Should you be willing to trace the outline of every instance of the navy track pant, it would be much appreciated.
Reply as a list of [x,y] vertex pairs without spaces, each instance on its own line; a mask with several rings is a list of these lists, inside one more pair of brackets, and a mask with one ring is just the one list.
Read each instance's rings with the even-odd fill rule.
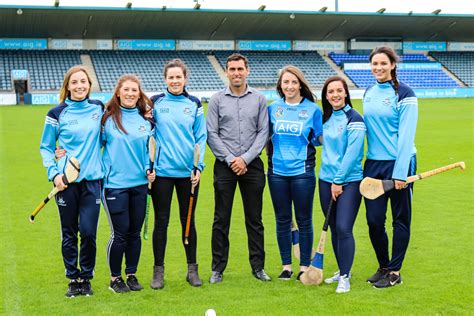
[[141,250],[141,239],[140,234],[145,216],[147,196],[148,189],[147,184],[143,185],[130,188],[118,189],[112,189],[108,188],[104,189],[103,200],[104,208],[108,216],[111,231],[110,238],[107,245],[107,258],[111,272],[112,277],[122,276],[122,260],[125,254],[125,274],[135,274],[138,266]]
[[[409,244],[412,207],[413,184],[409,184],[405,189],[399,190],[394,189],[374,200],[365,199],[367,221],[369,228],[369,234],[380,268],[387,268],[392,271],[400,271]],[[366,160],[364,167],[364,177],[370,177],[385,180],[392,179],[392,175],[395,161],[386,161]],[[388,243],[389,243],[385,225],[388,200],[390,199],[392,214],[393,239],[392,246],[392,258],[389,257]],[[411,160],[409,168],[408,176],[416,174],[416,156],[414,155]]]
[[[335,254],[339,269],[341,275],[348,275],[351,269],[353,263],[355,252],[355,240],[353,234],[353,228],[359,209],[362,197],[359,191],[360,180],[344,185],[342,194],[337,199],[330,214],[329,223],[331,231],[332,246]],[[319,180],[319,192],[321,207],[325,216],[326,216],[332,195],[331,194],[331,183]]]
[[[101,180],[93,180],[91,181],[83,180],[77,183],[73,183],[69,184],[67,189],[58,193],[55,198],[58,206],[61,224],[62,240],[62,251],[63,259],[66,270],[66,277],[70,279],[82,278],[83,279],[92,279],[96,260],[96,237],[100,208]],[[78,248],[78,231],[80,234],[80,254]],[[78,258],[80,267],[78,269]]]

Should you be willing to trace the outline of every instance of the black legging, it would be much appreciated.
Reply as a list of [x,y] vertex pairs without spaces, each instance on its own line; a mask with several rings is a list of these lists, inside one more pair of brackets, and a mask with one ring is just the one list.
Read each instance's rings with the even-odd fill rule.
[[156,177],[152,187],[152,198],[154,209],[155,218],[153,236],[154,265],[160,266],[164,264],[164,259],[167,240],[167,232],[169,221],[171,204],[174,188],[176,187],[180,213],[180,218],[182,229],[182,240],[185,250],[188,264],[196,263],[196,258],[197,236],[194,222],[195,212],[199,188],[198,184],[194,191],[194,196],[193,210],[190,225],[190,230],[188,240],[188,245],[184,245],[184,240],[187,217],[190,197],[191,182],[189,177],[185,178]]

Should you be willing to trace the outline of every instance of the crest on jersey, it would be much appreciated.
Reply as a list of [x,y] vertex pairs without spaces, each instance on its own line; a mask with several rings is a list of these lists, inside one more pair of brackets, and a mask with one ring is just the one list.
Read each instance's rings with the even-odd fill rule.
[[298,115],[299,119],[302,120],[307,119],[308,117],[308,111],[306,110],[301,110]]
[[283,109],[282,107],[278,107],[276,113],[275,112],[276,117],[279,117],[283,115]]
[[383,104],[386,106],[390,105],[391,101],[390,103],[390,98],[388,97],[384,99]]
[[185,109],[184,107],[183,113],[186,115],[191,115],[192,113],[191,109],[186,107]]
[[142,133],[146,132],[146,127],[142,125],[143,126],[140,126],[138,130],[140,130],[138,131]]
[[98,120],[100,117],[101,116],[97,113],[93,113],[91,117],[93,121],[94,120]]

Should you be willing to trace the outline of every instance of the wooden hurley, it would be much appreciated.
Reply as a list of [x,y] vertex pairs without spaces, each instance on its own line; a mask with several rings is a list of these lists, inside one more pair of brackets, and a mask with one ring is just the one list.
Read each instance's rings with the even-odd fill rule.
[[[383,180],[366,177],[361,181],[360,188],[360,192],[365,198],[373,200],[377,198],[387,192],[395,188],[395,184],[394,180]],[[408,177],[406,183],[407,184],[433,176],[443,172],[457,168],[464,170],[465,168],[465,162],[457,162],[452,164],[411,176]]]
[[[190,242],[188,241],[190,228],[190,223],[192,215],[192,211],[194,202],[194,193],[195,187],[194,183],[191,187],[190,198],[187,217],[185,233],[185,238],[184,242],[186,246]],[[198,166],[200,155],[200,148],[198,144],[195,144],[194,149],[193,173],[194,176],[195,174],[198,169],[197,165]]]
[[[152,183],[150,180],[148,183],[148,192],[146,206],[146,210],[144,224],[143,236],[144,240],[148,240],[148,226],[149,210],[150,206],[151,194]],[[154,137],[150,135],[148,143],[149,159],[149,163],[150,167],[149,169],[150,173],[152,173],[154,169],[154,165],[156,152],[156,141]]]
[[324,223],[316,253],[313,259],[309,268],[301,275],[300,280],[303,284],[308,285],[320,285],[323,281],[323,272],[324,252],[327,230],[328,230],[330,214],[333,207],[333,201],[332,196],[329,204]]
[[[71,157],[66,165],[65,171],[63,175],[63,181],[66,185],[75,181],[76,181],[79,176],[80,170],[80,163],[75,157]],[[59,191],[57,187],[54,187],[44,200],[39,203],[39,204],[32,213],[29,218],[30,222],[34,224],[35,217],[43,208]]]

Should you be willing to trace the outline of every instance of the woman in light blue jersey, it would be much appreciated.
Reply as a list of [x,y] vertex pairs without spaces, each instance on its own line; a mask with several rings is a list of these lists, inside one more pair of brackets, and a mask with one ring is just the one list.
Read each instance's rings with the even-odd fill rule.
[[[89,99],[91,80],[84,66],[74,66],[67,71],[60,92],[60,104],[47,112],[40,148],[43,163],[48,171],[48,177],[60,191],[55,198],[58,206],[61,225],[62,245],[62,254],[66,272],[66,277],[70,280],[66,294],[67,297],[75,297],[79,295],[93,295],[90,281],[93,277],[96,257],[96,235],[99,216],[101,184],[104,173],[100,153],[100,124],[103,113],[103,104],[99,101]],[[80,173],[77,181],[68,185],[63,182],[62,177],[66,163],[70,157],[76,157],[80,163]],[[67,154],[58,160],[54,159],[56,145],[66,149]],[[78,236],[80,236],[80,253],[78,247]]]
[[346,83],[343,78],[336,76],[327,79],[322,90],[323,122],[323,148],[321,158],[321,166],[319,174],[319,189],[320,201],[322,210],[326,215],[331,199],[335,201],[329,220],[329,224],[331,229],[332,243],[339,270],[334,276],[325,280],[327,284],[338,282],[336,293],[344,293],[350,291],[350,272],[354,257],[355,249],[355,242],[353,234],[353,228],[361,201],[361,196],[359,192],[359,186],[362,179],[362,161],[364,148],[365,126],[362,116],[352,107],[349,91]]
[[[102,143],[104,147],[103,158],[105,169],[103,201],[105,211],[108,217],[111,230],[111,234],[107,247],[107,257],[111,273],[110,289],[116,293],[124,293],[143,289],[136,276],[141,250],[141,240],[140,233],[145,217],[148,181],[153,181],[155,177],[154,171],[150,173],[149,169],[148,141],[153,132],[153,123],[147,120],[144,115],[152,104],[150,100],[143,91],[139,79],[134,75],[124,75],[118,81],[112,99],[106,104],[106,111],[102,120]],[[125,265],[126,283],[122,277],[122,260],[125,256]]]
[[[157,124],[155,135],[158,143],[157,157],[155,167],[157,177],[152,187],[152,195],[155,214],[155,221],[153,235],[154,269],[151,286],[154,290],[164,288],[164,261],[171,204],[173,192],[176,187],[179,207],[179,216],[182,228],[182,241],[185,249],[188,268],[186,279],[191,286],[201,286],[202,282],[199,276],[196,256],[197,236],[194,222],[195,210],[198,195],[200,175],[204,168],[204,153],[206,146],[207,134],[203,108],[198,98],[188,94],[185,87],[188,77],[188,70],[185,64],[179,59],[174,59],[166,64],[164,68],[164,78],[167,85],[167,92],[151,97],[154,104],[153,116]],[[184,243],[186,226],[192,186],[195,186],[190,225],[188,244]],[[194,146],[199,144],[200,154],[198,164],[194,167],[193,158]]]
[[[364,117],[367,128],[368,149],[367,154],[367,159],[364,166],[364,177],[368,176],[373,178],[394,181],[396,190],[388,192],[374,200],[365,199],[370,238],[378,260],[378,269],[375,274],[368,278],[368,282],[373,283],[375,288],[386,288],[402,283],[400,272],[410,238],[411,207],[413,184],[406,185],[406,178],[416,173],[416,149],[414,143],[418,114],[417,98],[411,88],[397,80],[396,67],[398,57],[393,49],[388,47],[376,47],[370,55],[370,66],[377,83],[366,90],[363,100]],[[385,228],[387,205],[389,198],[391,202],[393,234],[392,255],[390,259],[388,247],[389,241]]]
[[294,206],[296,220],[299,230],[300,258],[300,266],[297,281],[310,264],[313,240],[313,228],[312,219],[313,201],[316,184],[314,169],[315,165],[315,147],[311,140],[319,138],[322,134],[322,113],[320,109],[315,103],[315,98],[302,72],[299,68],[290,65],[282,69],[277,84],[277,92],[283,98],[271,104],[268,108],[270,120],[270,139],[267,146],[268,154],[268,182],[276,219],[276,230],[282,265],[282,271],[278,279],[285,280],[290,280],[293,274],[291,249],[292,243],[292,234],[291,230],[292,218],[292,206]]

